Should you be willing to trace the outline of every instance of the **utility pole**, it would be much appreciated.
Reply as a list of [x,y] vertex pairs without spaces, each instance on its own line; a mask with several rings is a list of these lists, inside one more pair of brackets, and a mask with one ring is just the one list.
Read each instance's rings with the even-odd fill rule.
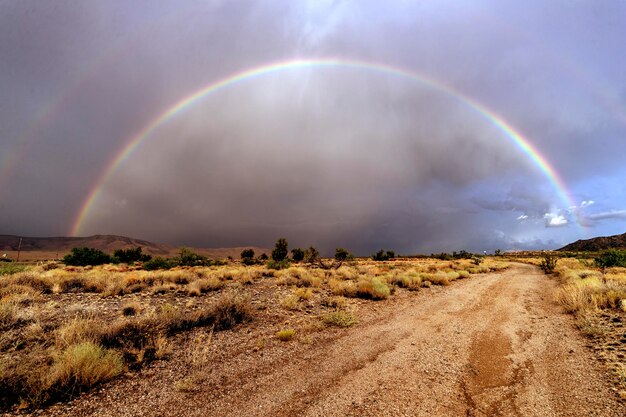
[[22,237],[20,237],[19,244],[18,243],[17,257],[16,262],[19,262],[21,247],[22,241]]

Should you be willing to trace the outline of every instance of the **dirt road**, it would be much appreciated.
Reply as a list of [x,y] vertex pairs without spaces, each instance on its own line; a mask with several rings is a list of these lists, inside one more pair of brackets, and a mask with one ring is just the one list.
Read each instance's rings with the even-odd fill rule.
[[624,416],[626,411],[613,394],[598,363],[573,325],[572,318],[562,313],[552,300],[555,283],[530,266],[517,265],[503,273],[483,275],[460,281],[435,293],[425,291],[416,296],[404,297],[378,304],[369,317],[353,328],[339,330],[331,337],[309,344],[293,342],[292,350],[257,357],[243,353],[213,366],[202,386],[190,393],[179,393],[170,386],[154,392],[144,382],[127,382],[93,395],[88,402],[79,400],[69,407],[53,407],[54,414],[229,416],[257,415],[262,416],[302,415],[311,416]]

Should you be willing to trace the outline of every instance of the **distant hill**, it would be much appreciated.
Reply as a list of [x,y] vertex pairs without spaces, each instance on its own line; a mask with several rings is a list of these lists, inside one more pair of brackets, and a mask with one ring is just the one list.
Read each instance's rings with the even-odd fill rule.
[[600,251],[612,248],[619,248],[626,249],[626,233],[623,234],[605,237],[599,237],[583,240],[579,240],[573,243],[571,243],[557,250],[566,251],[576,252],[591,251],[591,252]]
[[[110,253],[117,249],[141,247],[144,252],[154,256],[171,257],[176,255],[179,248],[174,246],[155,243],[144,240],[114,235],[95,235],[87,237],[22,237],[20,260],[39,260],[61,258],[75,247],[92,247]],[[268,249],[253,247],[235,247],[231,248],[192,248],[196,253],[215,259],[230,257],[238,258],[242,250],[246,248],[253,248],[257,254],[270,253]],[[16,259],[20,236],[8,235],[0,235],[0,255],[6,253],[10,258]]]

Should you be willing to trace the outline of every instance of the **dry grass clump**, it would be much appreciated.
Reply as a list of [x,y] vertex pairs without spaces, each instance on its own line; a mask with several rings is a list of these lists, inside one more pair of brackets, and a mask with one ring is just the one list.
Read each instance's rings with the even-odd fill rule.
[[63,348],[76,344],[85,342],[100,343],[101,331],[102,324],[95,318],[83,318],[77,317],[67,323],[56,329],[54,336],[56,346]]
[[111,379],[121,373],[124,367],[121,353],[117,352],[90,342],[85,342],[68,346],[56,357],[49,371],[47,379],[48,390],[64,393],[76,393],[100,383]]
[[391,284],[395,285],[399,287],[404,288],[411,290],[418,290],[422,285],[422,278],[415,270],[411,270],[406,272],[398,272],[388,277],[387,281]]
[[602,309],[622,309],[626,302],[626,275],[622,268],[609,268],[604,275],[600,270],[591,269],[585,264],[572,259],[562,259],[556,270],[562,282],[555,295],[555,299],[569,312],[581,312]]
[[301,287],[320,287],[323,281],[323,279],[316,270],[311,270],[301,267],[291,267],[287,269],[275,272],[275,274],[278,278],[277,283],[279,285],[287,285]]
[[447,273],[443,272],[435,272],[437,273],[425,274],[424,273],[423,278],[424,282],[428,282],[434,285],[440,285],[445,286],[450,285],[451,281],[451,277]]
[[106,287],[104,282],[86,277],[82,276],[74,276],[61,279],[55,286],[56,291],[54,292],[65,293],[91,292],[98,293],[103,292]]
[[336,310],[322,316],[322,320],[326,325],[330,325],[340,327],[349,327],[357,323],[357,321],[353,314],[349,312],[341,310]]
[[5,331],[18,326],[24,321],[20,314],[19,305],[11,300],[0,300],[0,331]]
[[357,284],[356,296],[360,298],[364,298],[368,299],[379,300],[385,299],[389,297],[391,292],[387,284],[377,277],[374,277],[369,279],[365,278],[358,281]]
[[218,278],[214,276],[209,276],[208,278],[204,278],[196,280],[187,285],[187,294],[191,296],[198,296],[205,293],[219,290],[223,288],[225,284]]
[[328,283],[329,287],[333,295],[353,298],[357,296],[357,288],[356,284],[352,281],[344,281],[331,278]]
[[5,288],[11,285],[16,285],[29,287],[38,292],[44,294],[50,294],[52,291],[52,284],[49,279],[35,275],[34,273],[28,272],[21,273],[17,273],[4,278],[0,282],[0,289]]
[[276,335],[279,340],[284,341],[288,341],[292,340],[295,335],[295,330],[293,329],[283,329],[285,330],[280,330]]
[[332,308],[337,309],[343,309],[347,306],[346,298],[342,296],[334,296],[332,297],[323,297],[321,300],[321,305],[323,306]]
[[292,293],[288,295],[281,301],[281,305],[288,310],[298,310],[300,305],[300,301],[305,300],[310,300],[313,296],[313,291],[309,288],[297,288]]
[[142,308],[140,303],[136,301],[131,301],[123,304],[121,309],[123,317],[124,316],[136,316],[140,312]]

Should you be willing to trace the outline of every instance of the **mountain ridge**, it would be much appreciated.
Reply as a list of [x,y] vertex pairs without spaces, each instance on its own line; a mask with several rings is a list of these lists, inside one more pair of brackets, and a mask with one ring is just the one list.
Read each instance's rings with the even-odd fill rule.
[[[171,257],[178,253],[179,247],[165,244],[151,242],[147,240],[118,235],[106,235],[99,234],[85,237],[68,237],[64,236],[46,237],[30,237],[14,235],[0,235],[0,252],[15,260],[18,248],[22,238],[20,260],[39,260],[61,258],[73,248],[78,247],[90,247],[110,253],[118,249],[141,247],[143,252],[154,256]],[[269,253],[269,249],[247,246],[245,247],[213,248],[190,248],[199,254],[216,259],[231,256],[237,259],[243,249],[251,248],[257,253]]]
[[588,239],[582,239],[567,245],[557,250],[559,251],[586,252],[586,251],[593,252],[614,248],[619,249],[626,249],[626,233],[618,235],[597,237]]

